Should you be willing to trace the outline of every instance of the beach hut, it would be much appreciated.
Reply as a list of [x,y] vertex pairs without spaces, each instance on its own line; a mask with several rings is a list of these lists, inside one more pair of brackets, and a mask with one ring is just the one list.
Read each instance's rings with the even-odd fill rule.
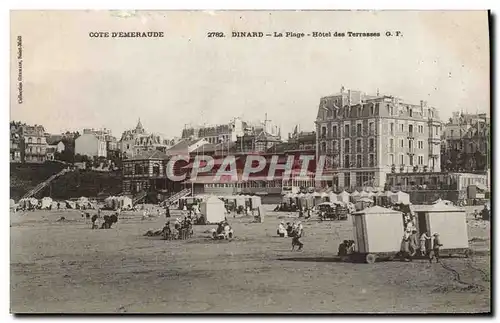
[[364,197],[359,199],[358,200],[355,204],[355,208],[358,212],[358,210],[362,210],[366,208],[370,207],[374,205],[374,200],[366,197]]
[[204,216],[207,223],[217,223],[225,220],[225,213],[226,212],[224,204],[220,199],[214,196],[212,196],[201,202],[200,207],[200,213]]
[[350,200],[350,194],[348,192],[344,191],[342,191],[342,192],[338,194],[338,201],[345,202],[343,203],[348,203]]
[[382,205],[383,203],[384,192],[382,191],[381,191],[374,193],[374,194],[373,198],[376,205]]
[[119,207],[122,209],[129,210],[133,208],[133,201],[130,197],[126,196],[120,196],[119,199]]
[[313,201],[314,206],[315,206],[321,203],[322,202],[322,198],[320,193],[315,191],[315,192],[312,193]]
[[378,255],[383,254],[395,254],[400,250],[401,244],[401,239],[404,228],[402,213],[394,210],[377,206],[373,206],[352,214],[354,239],[358,253],[364,256],[367,263],[374,263]]
[[46,197],[42,198],[40,202],[41,202],[40,208],[43,209],[50,209],[52,206],[52,199],[49,197]]
[[241,195],[238,195],[236,198],[236,206],[237,208],[241,206],[241,207],[245,208],[246,207],[245,200],[246,202],[245,196]]
[[328,194],[328,198],[329,202],[333,202],[332,203],[336,201],[338,201],[338,197],[337,194],[333,193],[335,192],[331,192]]
[[350,196],[352,197],[350,198],[353,203],[355,203],[360,197],[360,193],[356,190],[354,190],[351,194]]
[[261,202],[261,197],[259,196],[252,196],[248,199],[250,199],[250,208],[253,210],[257,209],[262,203]]
[[409,205],[410,203],[410,198],[409,194],[401,191],[397,191],[399,192],[395,193],[390,197],[391,199],[392,204],[400,204]]
[[443,252],[448,252],[450,253],[454,251],[461,252],[469,252],[469,240],[468,235],[465,209],[443,203],[438,203],[430,205],[416,205],[412,208],[416,215],[416,226],[420,235],[425,231],[432,235],[438,232],[442,245]]

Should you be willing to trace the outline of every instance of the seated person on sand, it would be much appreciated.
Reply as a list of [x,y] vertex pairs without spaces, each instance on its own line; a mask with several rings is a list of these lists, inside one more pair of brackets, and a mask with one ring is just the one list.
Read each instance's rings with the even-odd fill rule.
[[279,225],[277,230],[277,234],[281,237],[286,237],[288,236],[287,229],[286,231],[285,226],[283,222],[282,221]]

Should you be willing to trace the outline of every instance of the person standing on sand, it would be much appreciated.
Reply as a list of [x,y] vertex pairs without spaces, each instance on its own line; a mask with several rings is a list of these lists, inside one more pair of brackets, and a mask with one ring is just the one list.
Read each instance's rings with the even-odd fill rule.
[[300,241],[300,239],[303,233],[303,228],[301,222],[298,222],[296,226],[295,225],[294,233],[292,239],[292,252],[295,248],[295,246],[298,246],[298,251],[302,250],[304,244]]
[[425,232],[421,235],[420,240],[420,252],[423,257],[424,255],[425,257],[427,248],[426,247],[427,241],[431,239],[427,234],[427,232]]
[[418,240],[419,240],[418,237],[417,230],[414,228],[413,227],[412,233],[409,238],[410,242],[410,251],[412,258],[417,252],[417,250],[419,245]]
[[440,238],[438,233],[434,233],[433,246],[429,256],[429,262],[432,263],[432,260],[435,259],[437,264],[439,262],[440,254],[440,247],[444,246],[441,243]]

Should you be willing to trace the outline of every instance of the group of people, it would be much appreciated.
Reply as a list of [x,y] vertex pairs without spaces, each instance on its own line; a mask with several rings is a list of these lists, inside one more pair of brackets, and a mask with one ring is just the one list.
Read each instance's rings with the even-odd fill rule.
[[345,240],[339,245],[338,252],[338,256],[345,256],[353,254],[355,250],[355,244],[354,240]]
[[439,261],[440,254],[439,253],[442,246],[440,238],[438,233],[434,233],[432,237],[429,236],[427,232],[423,232],[419,238],[417,228],[407,228],[403,236],[401,246],[401,250],[402,256],[406,259],[410,261],[419,253],[423,257],[428,256],[430,264],[434,260]]
[[158,235],[162,235],[165,240],[183,240],[193,236],[192,221],[190,218],[186,217],[183,219],[176,218],[173,229],[172,229],[170,225],[170,221],[166,222],[162,230],[156,234],[152,233],[151,235],[149,230],[146,234],[151,236]]
[[95,214],[91,217],[90,218],[90,213],[86,212],[87,213],[82,213],[82,217],[84,217],[91,220],[91,229],[109,229],[113,226],[112,225],[118,222],[118,218],[120,213],[119,211],[116,212],[111,215],[106,215],[102,216],[100,207],[99,209],[98,207],[96,214]]
[[292,252],[297,246],[299,251],[303,248],[304,244],[300,241],[300,239],[303,235],[303,226],[301,222],[300,221],[296,223],[294,221],[293,223],[287,222],[285,227],[285,222],[281,222],[278,226],[277,233],[280,237],[291,237],[292,239]]
[[217,229],[212,229],[212,238],[215,239],[221,240],[226,239],[224,240],[232,239],[234,235],[234,232],[227,220],[222,221],[217,224]]

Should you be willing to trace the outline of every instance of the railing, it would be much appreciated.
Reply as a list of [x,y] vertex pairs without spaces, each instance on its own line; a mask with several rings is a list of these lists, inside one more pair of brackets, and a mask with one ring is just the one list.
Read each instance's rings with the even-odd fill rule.
[[68,172],[68,169],[65,168],[59,172],[49,177],[49,178],[42,182],[37,185],[36,187],[29,191],[21,197],[21,199],[28,198],[32,197],[33,196],[39,192],[48,185],[52,181],[58,177],[61,176],[67,172]]
[[133,198],[133,205],[135,205],[142,200],[147,196],[147,192],[143,191],[141,191],[138,195]]
[[191,189],[187,188],[167,198],[162,204],[165,205],[170,205],[174,203],[180,199],[181,198],[187,196],[191,194]]

